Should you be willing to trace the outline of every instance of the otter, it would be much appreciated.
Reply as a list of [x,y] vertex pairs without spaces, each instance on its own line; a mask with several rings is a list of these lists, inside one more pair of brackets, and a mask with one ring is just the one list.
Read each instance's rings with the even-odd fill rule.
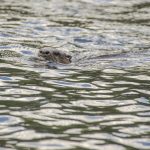
[[46,48],[43,48],[39,50],[38,55],[39,57],[44,59],[45,60],[52,62],[60,63],[64,64],[68,64],[71,63],[72,56],[61,51],[55,49],[55,50],[50,49]]
[[40,63],[38,62],[42,61],[46,63],[48,62],[52,63],[69,64],[72,62],[72,56],[64,52],[60,51],[56,49],[49,48],[47,47],[48,48],[43,48],[39,49],[37,53],[36,54],[31,56],[25,55],[24,55],[21,53],[15,51],[7,50],[0,50],[0,59],[4,59],[9,57],[11,58],[12,57],[13,59],[10,60],[17,60],[14,58],[17,58],[17,57],[22,59],[23,60],[29,60]]

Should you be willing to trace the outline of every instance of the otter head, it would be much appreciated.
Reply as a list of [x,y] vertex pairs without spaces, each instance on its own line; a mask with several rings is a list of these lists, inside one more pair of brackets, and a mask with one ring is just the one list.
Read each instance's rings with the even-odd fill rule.
[[58,63],[67,64],[71,63],[71,57],[72,59],[71,55],[69,55],[63,52],[56,50],[42,49],[40,50],[39,51],[38,56],[44,58],[46,60]]

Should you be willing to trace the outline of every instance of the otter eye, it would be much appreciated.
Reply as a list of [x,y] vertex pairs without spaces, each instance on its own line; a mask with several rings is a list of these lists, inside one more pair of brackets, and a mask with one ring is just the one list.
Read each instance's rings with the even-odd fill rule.
[[41,50],[38,52],[42,53],[44,51]]
[[59,56],[60,54],[60,53],[56,51],[55,50],[54,55]]
[[73,58],[71,57],[73,56],[67,55],[65,56],[69,59]]
[[45,54],[49,54],[49,51],[46,51]]

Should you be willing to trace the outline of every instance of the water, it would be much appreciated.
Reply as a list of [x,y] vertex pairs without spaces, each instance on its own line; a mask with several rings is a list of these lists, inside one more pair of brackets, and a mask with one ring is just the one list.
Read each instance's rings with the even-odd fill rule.
[[[150,4],[149,0],[129,0],[125,1],[117,0],[56,0],[0,0],[0,51],[4,50],[20,53],[23,57],[4,57],[0,59],[0,149],[5,150],[30,150],[71,149],[86,150],[90,149],[101,150],[115,150],[150,149],[150,106],[150,39],[150,14]],[[70,65],[57,65],[55,69],[28,59],[36,54],[40,48],[46,46],[69,52],[73,57],[73,63]]]

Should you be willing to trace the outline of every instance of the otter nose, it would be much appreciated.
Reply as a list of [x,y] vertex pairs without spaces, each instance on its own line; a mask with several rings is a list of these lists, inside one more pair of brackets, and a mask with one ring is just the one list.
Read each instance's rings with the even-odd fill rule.
[[70,55],[65,56],[67,57],[70,62],[71,62],[72,56]]

